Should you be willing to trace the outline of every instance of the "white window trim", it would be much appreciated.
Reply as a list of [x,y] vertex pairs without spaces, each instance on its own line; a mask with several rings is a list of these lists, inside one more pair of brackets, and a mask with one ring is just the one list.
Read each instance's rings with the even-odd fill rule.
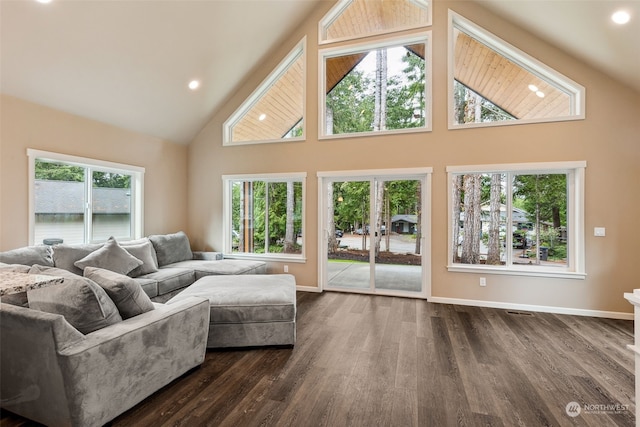
[[[561,162],[481,165],[465,166],[450,166],[446,168],[448,183],[448,220],[447,269],[451,272],[486,273],[524,276],[581,279],[586,279],[585,260],[584,195],[585,169],[587,165],[586,161],[569,161]],[[568,225],[567,232],[570,243],[566,268],[556,267],[532,267],[516,265],[506,266],[493,266],[453,263],[451,257],[453,249],[452,244],[453,225],[450,220],[453,210],[453,201],[451,196],[453,192],[453,175],[463,173],[468,174],[481,173],[499,173],[516,172],[520,174],[536,174],[567,173],[568,191],[567,207]]]
[[[318,184],[318,268],[318,285],[322,290],[324,285],[329,280],[326,276],[327,266],[326,248],[328,243],[327,238],[329,231],[326,227],[326,201],[323,195],[326,182],[331,181],[358,179],[370,180],[375,179],[386,180],[408,180],[412,179],[423,180],[422,197],[422,263],[422,288],[421,298],[431,299],[431,283],[432,269],[431,265],[432,239],[431,219],[432,215],[432,167],[423,167],[421,168],[386,169],[330,171],[323,171],[317,172]],[[370,223],[374,223],[374,212],[370,212]],[[415,296],[415,293],[409,293],[404,296]]]
[[[481,27],[453,11],[449,9],[448,40],[448,130],[481,127],[506,126],[523,124],[581,120],[585,119],[585,88],[581,85]],[[526,70],[555,86],[572,97],[571,108],[571,115],[552,118],[523,119],[489,122],[457,124],[454,117],[454,61],[455,57],[454,50],[454,31],[456,27],[481,42]]]
[[[318,50],[319,82],[318,86],[319,114],[318,136],[319,140],[365,137],[383,135],[407,133],[428,132],[432,131],[432,43],[431,30],[405,36],[386,38],[384,40],[355,43],[343,46],[322,49]],[[394,47],[420,43],[425,43],[425,127],[416,128],[339,134],[326,135],[326,64],[325,59],[333,57],[367,51],[385,47]]]
[[[35,245],[35,195],[33,190],[35,185],[35,159],[41,159],[62,162],[88,168],[92,170],[113,172],[132,175],[131,189],[133,202],[131,215],[132,239],[138,239],[143,236],[144,228],[144,180],[145,168],[131,165],[69,155],[27,148],[29,183],[29,223],[28,227],[29,233],[29,245]],[[85,235],[89,238],[90,242],[94,242],[91,238],[91,215],[88,215],[85,221]],[[91,192],[88,193],[85,215],[91,213]]]
[[[238,174],[222,175],[223,191],[223,204],[222,227],[223,251],[225,258],[232,259],[252,259],[265,261],[301,263],[306,263],[306,184],[307,172],[295,172],[293,173]],[[232,214],[231,210],[232,204],[232,197],[231,182],[235,181],[285,182],[302,182],[302,250],[301,254],[266,254],[233,252],[231,230]]]
[[319,21],[318,28],[318,44],[321,45],[349,40],[354,40],[383,34],[387,34],[409,30],[431,26],[433,11],[432,1],[418,0],[406,0],[412,3],[419,7],[427,8],[428,18],[427,22],[421,25],[408,25],[384,31],[380,31],[351,37],[346,37],[326,39],[326,30],[353,2],[353,0],[345,0],[337,2],[328,13]]
[[[306,138],[306,129],[307,125],[306,114],[306,76],[307,62],[306,57],[307,47],[307,39],[305,35],[301,40],[286,56],[278,65],[258,86],[254,91],[236,110],[223,124],[223,146],[232,146],[253,144],[304,141]],[[303,99],[303,110],[302,114],[303,124],[303,129],[302,136],[291,138],[283,138],[249,141],[233,141],[233,128],[255,104],[272,88],[274,83],[279,79],[301,55],[303,59]]]

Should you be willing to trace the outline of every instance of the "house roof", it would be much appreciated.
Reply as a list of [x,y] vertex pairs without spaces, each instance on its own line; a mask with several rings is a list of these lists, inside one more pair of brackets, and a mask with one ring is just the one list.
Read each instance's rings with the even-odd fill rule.
[[[44,180],[35,180],[35,214],[81,214],[85,212],[84,183],[80,182],[54,181]],[[93,188],[93,213],[98,214],[111,214],[130,213],[131,205],[130,189],[114,188],[99,188]]]
[[[48,4],[26,1],[0,0],[0,89],[2,93],[106,123],[183,144],[188,144],[250,74],[282,43],[292,43],[288,37],[315,8],[326,4],[323,0],[169,1],[74,1],[56,0]],[[624,27],[616,27],[608,20],[616,2],[597,0],[588,2],[523,0],[518,1],[474,0],[479,3],[575,56],[584,60],[640,92],[640,2],[628,2],[625,7],[632,12],[632,21]],[[190,92],[186,84],[192,79],[199,79],[202,83],[198,91]]]
[[417,224],[417,215],[409,215],[397,214],[399,215],[394,215],[391,220],[392,223],[399,222],[405,222],[413,224]]

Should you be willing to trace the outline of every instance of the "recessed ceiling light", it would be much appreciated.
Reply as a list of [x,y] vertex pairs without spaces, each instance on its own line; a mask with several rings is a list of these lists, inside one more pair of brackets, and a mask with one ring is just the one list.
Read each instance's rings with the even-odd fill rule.
[[630,15],[627,11],[621,10],[619,10],[612,14],[611,17],[612,21],[617,24],[622,25],[628,23],[630,20]]
[[52,0],[35,0],[38,2],[42,4],[46,4],[51,3]]
[[189,89],[194,90],[195,90],[200,86],[200,82],[197,80],[191,80],[188,85]]
[[534,91],[532,92],[537,92],[538,90],[537,86],[536,86],[532,84],[528,85],[529,90]]
[[264,114],[263,112],[261,115],[260,113],[259,119],[258,117],[259,121],[261,121],[265,120],[266,116],[265,112]]

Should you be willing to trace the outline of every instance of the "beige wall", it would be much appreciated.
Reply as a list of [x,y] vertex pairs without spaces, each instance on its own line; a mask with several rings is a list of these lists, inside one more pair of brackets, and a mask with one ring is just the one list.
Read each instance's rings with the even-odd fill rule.
[[[317,171],[418,167],[433,166],[432,217],[432,295],[439,297],[617,312],[632,312],[622,294],[638,286],[634,268],[639,238],[637,214],[640,210],[639,183],[640,95],[557,49],[487,12],[474,3],[437,1],[434,6],[433,43],[433,132],[425,133],[318,141],[318,95],[317,21],[330,6],[324,3],[312,18],[275,51],[271,52],[207,125],[189,147],[189,230],[199,247],[221,249],[222,186],[221,174],[307,171],[306,237],[307,263],[288,265],[300,285],[317,286]],[[501,275],[487,275],[487,288],[478,287],[478,274],[447,272],[447,200],[445,167],[449,165],[558,161],[586,160],[586,280],[535,278]],[[566,122],[451,131],[447,129],[447,39],[447,8],[454,10],[586,87],[586,120]],[[299,142],[222,147],[222,123],[305,34],[307,38],[307,141]],[[594,226],[606,227],[607,237],[592,237]],[[282,272],[282,264],[270,263],[271,272]]]
[[42,150],[145,167],[145,234],[173,232],[187,227],[187,198],[186,191],[187,147],[171,143],[152,137],[121,129],[8,96],[2,94],[0,109],[0,250],[7,250],[28,244],[28,171],[27,148]]

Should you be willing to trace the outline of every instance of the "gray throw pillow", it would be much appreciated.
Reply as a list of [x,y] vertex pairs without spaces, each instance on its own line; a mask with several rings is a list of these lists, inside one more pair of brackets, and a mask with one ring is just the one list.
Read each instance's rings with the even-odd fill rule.
[[99,249],[95,251],[73,264],[83,270],[87,267],[95,267],[102,268],[122,274],[126,274],[144,263],[132,255],[122,248],[114,238],[110,237],[104,245]]
[[127,319],[154,309],[154,305],[142,288],[134,279],[108,270],[92,267],[86,267],[84,271],[84,277],[89,278],[103,288],[111,299],[115,304],[122,318]]
[[4,252],[0,252],[0,262],[8,264],[21,264],[30,266],[36,264],[48,266],[53,266],[52,251],[51,246],[41,245],[37,245],[35,246],[31,246],[19,248]]
[[46,312],[63,315],[69,324],[85,335],[102,328],[123,321],[114,303],[102,288],[92,281],[62,269],[35,265],[30,269],[30,274],[40,274],[64,277],[64,283],[28,291],[27,296],[29,304],[29,308]]
[[104,244],[100,243],[98,244],[75,244],[71,245],[61,244],[53,246],[53,258],[54,266],[82,276],[83,271],[75,266],[74,263],[82,259],[93,252],[101,248]]
[[122,242],[120,246],[130,254],[144,263],[130,272],[127,275],[131,277],[136,277],[158,271],[158,264],[155,250],[151,242],[146,238],[142,243],[132,244],[129,242]]
[[187,236],[184,232],[180,231],[176,233],[164,235],[153,235],[149,237],[155,249],[159,267],[174,263],[193,259],[193,254],[191,250],[189,240]]

